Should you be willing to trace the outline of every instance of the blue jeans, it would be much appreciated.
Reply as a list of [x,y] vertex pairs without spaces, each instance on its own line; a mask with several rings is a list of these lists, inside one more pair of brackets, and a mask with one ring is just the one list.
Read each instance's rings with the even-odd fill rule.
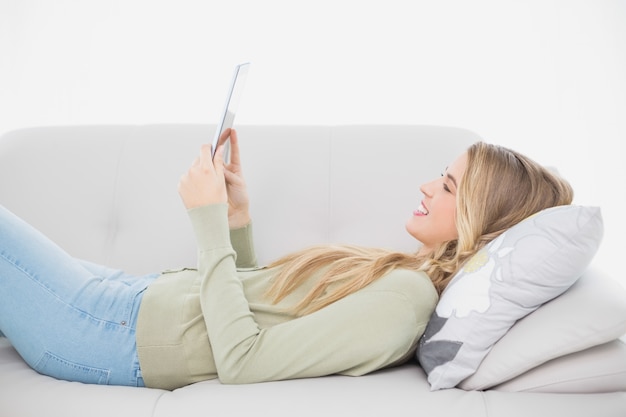
[[0,206],[0,332],[6,336],[25,361],[37,372],[60,379],[85,383],[133,386],[144,386],[137,354],[135,334],[138,311],[144,290],[159,274],[131,276],[122,272],[73,258],[31,226]]

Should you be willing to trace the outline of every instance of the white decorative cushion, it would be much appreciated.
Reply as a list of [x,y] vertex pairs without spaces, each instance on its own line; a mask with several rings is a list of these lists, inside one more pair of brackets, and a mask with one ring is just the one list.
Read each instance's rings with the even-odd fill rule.
[[597,251],[603,235],[603,223],[600,209],[595,207],[569,205],[546,209],[530,217],[504,232],[471,258],[451,281],[442,296],[420,342],[417,357],[428,378],[432,390],[454,387],[475,372],[492,347],[517,321],[564,292],[574,284],[588,266]]
[[[604,372],[613,359],[612,372],[616,374],[622,373],[621,386],[612,391],[626,390],[626,361],[606,354],[617,350],[619,346],[611,350],[604,348],[606,363],[596,363],[599,356],[593,347],[608,344],[626,333],[626,290],[614,280],[604,276],[597,270],[592,274],[585,274],[566,292],[517,322],[492,348],[475,373],[460,383],[459,387],[468,390],[485,390],[514,379],[515,383],[501,385],[497,389],[536,391],[544,389],[557,390],[556,382],[559,378],[562,382],[577,378],[582,385],[591,378],[599,380],[599,374]],[[595,365],[585,368],[584,356]],[[621,341],[617,341],[622,351],[626,350]],[[573,389],[572,382],[568,382],[568,389]],[[588,386],[579,390],[589,392]],[[566,359],[573,355],[578,360]],[[573,369],[566,369],[569,363]]]
[[626,392],[626,362],[624,358],[626,354],[626,345],[619,339],[584,350],[556,358],[513,379],[491,388],[496,391],[557,393],[568,394],[576,393],[581,394],[611,392]]

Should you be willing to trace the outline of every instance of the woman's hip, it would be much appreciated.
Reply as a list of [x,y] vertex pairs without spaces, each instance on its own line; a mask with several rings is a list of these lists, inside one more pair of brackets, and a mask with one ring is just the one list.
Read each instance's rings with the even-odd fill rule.
[[[39,300],[35,303],[24,302],[21,306],[13,305],[12,322],[5,325],[3,320],[3,330],[26,362],[37,372],[57,378],[85,383],[142,386],[135,339],[136,321],[144,290],[151,280],[152,276],[137,278],[135,285],[112,285],[104,280],[99,283],[95,282],[84,289],[82,295],[71,303],[56,297],[35,297]],[[92,286],[101,288],[88,288]]]

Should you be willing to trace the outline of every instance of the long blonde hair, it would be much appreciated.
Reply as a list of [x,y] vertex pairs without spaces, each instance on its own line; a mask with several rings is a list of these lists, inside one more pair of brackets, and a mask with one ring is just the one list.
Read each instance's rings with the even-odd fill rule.
[[549,207],[570,204],[573,198],[573,190],[566,181],[527,157],[509,149],[500,146],[477,142],[467,149],[467,165],[457,193],[456,222],[458,239],[441,243],[437,249],[426,255],[395,252],[381,249],[345,245],[339,246],[316,246],[286,256],[271,264],[270,267],[281,267],[266,294],[277,304],[313,274],[323,270],[319,279],[306,295],[292,307],[294,313],[300,315],[310,314],[366,286],[394,269],[406,269],[426,272],[439,294],[466,260],[507,229],[536,212]]

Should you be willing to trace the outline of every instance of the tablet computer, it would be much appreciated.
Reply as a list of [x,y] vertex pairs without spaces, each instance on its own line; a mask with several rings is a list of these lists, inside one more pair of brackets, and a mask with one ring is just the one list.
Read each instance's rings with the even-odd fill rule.
[[227,130],[232,128],[238,105],[241,98],[243,89],[249,68],[250,63],[243,63],[236,66],[234,72],[228,92],[224,108],[218,121],[216,132],[212,144],[212,156],[213,158],[219,145],[225,144],[224,159],[227,163],[229,160],[230,142],[226,140],[228,136]]

